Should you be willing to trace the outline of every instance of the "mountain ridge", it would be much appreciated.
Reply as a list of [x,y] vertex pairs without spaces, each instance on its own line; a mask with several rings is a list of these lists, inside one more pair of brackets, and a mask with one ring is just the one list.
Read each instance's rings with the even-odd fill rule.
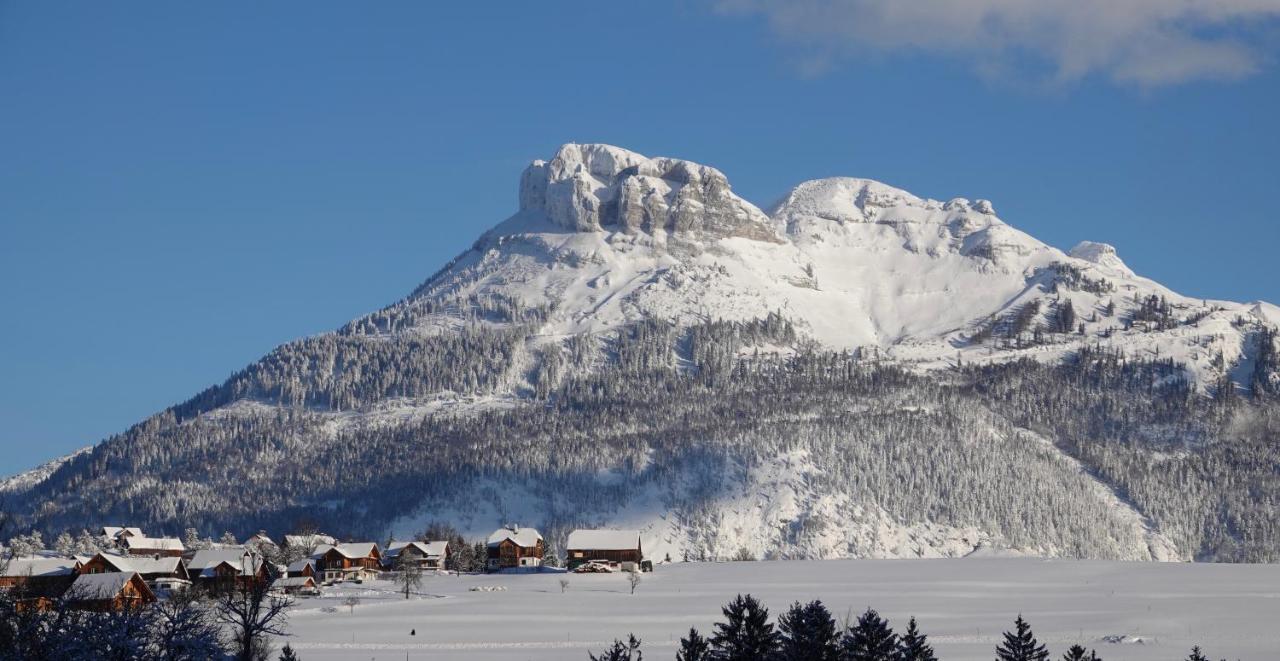
[[[569,145],[526,168],[520,179],[520,207],[402,300],[328,333],[283,345],[222,383],[15,486],[26,526],[48,530],[129,514],[159,526],[285,528],[309,517],[365,534],[404,533],[434,518],[453,521],[473,533],[517,519],[546,526],[552,541],[569,525],[625,525],[646,531],[646,548],[677,558],[729,557],[741,548],[769,557],[953,556],[996,545],[1036,554],[1135,559],[1272,559],[1264,541],[1238,541],[1213,522],[1193,519],[1209,493],[1171,495],[1147,476],[1158,464],[1211,462],[1204,485],[1220,482],[1221,451],[1262,442],[1273,418],[1264,398],[1278,388],[1274,306],[1190,299],[1132,273],[1110,246],[1085,242],[1066,254],[1004,223],[988,200],[928,200],[870,179],[830,178],[801,183],[765,212],[734,194],[719,170],[678,159],[650,158],[608,145]],[[1043,484],[1015,488],[1034,515],[1000,500],[999,482],[1016,479],[1020,469],[1036,474]],[[1261,526],[1274,514],[1234,499],[1225,493],[1235,514]],[[884,464],[879,452],[901,455],[926,466]],[[923,484],[921,495],[895,493],[902,480]],[[1239,392],[1259,402],[1220,407]],[[1194,449],[1186,458],[1167,458],[1178,444]]]

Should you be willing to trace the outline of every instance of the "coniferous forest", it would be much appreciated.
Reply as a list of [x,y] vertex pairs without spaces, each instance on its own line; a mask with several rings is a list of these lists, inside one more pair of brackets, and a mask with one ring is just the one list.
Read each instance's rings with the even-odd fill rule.
[[[1007,546],[1067,557],[1126,558],[1144,544],[1134,526],[1097,493],[1100,483],[1117,501],[1131,506],[1186,559],[1280,561],[1280,404],[1266,391],[1197,393],[1168,359],[1136,360],[1085,347],[1060,365],[1018,361],[920,373],[855,352],[829,352],[800,341],[790,323],[777,313],[751,323],[708,322],[688,328],[651,320],[609,334],[538,343],[529,338],[548,310],[488,299],[458,302],[457,328],[441,333],[393,333],[423,311],[399,304],[323,336],[285,345],[230,379],[74,457],[43,482],[9,500],[23,527],[50,535],[115,519],[161,530],[288,530],[304,522],[340,534],[383,536],[393,521],[411,511],[461,511],[490,497],[495,485],[515,485],[537,503],[543,520],[530,522],[554,532],[601,519],[642,493],[654,493],[691,534],[689,559],[723,557],[736,551],[715,533],[716,500],[759,466],[782,456],[805,456],[812,488],[880,508],[896,521],[980,528]],[[804,556],[805,541],[833,523],[817,515],[797,519],[768,543],[773,557]],[[473,403],[417,415],[345,415],[443,391]],[[760,346],[790,346],[788,351],[760,351]]]

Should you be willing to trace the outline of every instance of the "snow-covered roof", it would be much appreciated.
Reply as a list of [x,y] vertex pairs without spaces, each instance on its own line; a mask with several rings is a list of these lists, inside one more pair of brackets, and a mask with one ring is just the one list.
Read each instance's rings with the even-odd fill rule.
[[252,543],[257,544],[266,544],[274,546],[275,542],[263,531],[260,531],[251,536],[246,540],[246,544]]
[[[211,575],[213,569],[222,563],[226,563],[238,571],[244,572],[244,558],[246,551],[243,547],[236,549],[210,549],[197,551],[187,563],[188,570],[194,575]],[[251,554],[256,562],[262,562],[255,554]]]
[[82,574],[77,577],[66,594],[74,599],[87,600],[114,599],[136,574],[131,572],[110,572],[95,574]]
[[110,539],[115,539],[123,533],[127,533],[132,536],[139,537],[145,536],[140,528],[136,527],[103,526],[101,535]]
[[573,550],[599,550],[640,549],[640,533],[636,530],[596,530],[581,529],[570,532],[565,548]]
[[38,556],[28,556],[10,559],[3,576],[16,577],[29,576],[33,577],[67,575],[75,572],[79,563],[75,558],[61,558]]
[[527,548],[536,546],[537,542],[543,539],[542,535],[534,528],[522,528],[518,526],[508,526],[497,530],[488,537],[487,541],[487,545],[496,545],[507,539],[512,540],[516,545]]
[[287,572],[302,572],[308,565],[315,569],[315,559],[309,558],[306,558],[297,560],[287,566]]
[[[373,542],[355,542],[353,543],[345,543],[332,546],[324,551],[325,554],[330,550],[335,550],[344,557],[349,558],[362,558],[369,557],[379,545]],[[320,553],[319,547],[316,553]]]
[[123,539],[123,544],[126,548],[133,549],[159,550],[166,551],[184,551],[185,547],[182,541],[176,538],[157,538],[130,536]]
[[424,556],[431,557],[442,557],[447,551],[448,541],[393,541],[387,548],[386,555],[389,559],[398,556],[403,549],[410,546],[417,548]]
[[277,579],[271,584],[275,587],[285,588],[292,587],[305,587],[309,585],[314,587],[315,583],[314,578],[307,576],[301,576],[299,577],[285,577]]
[[172,573],[176,572],[181,561],[180,557],[165,557],[155,558],[143,556],[139,557],[122,556],[112,553],[99,553],[101,557],[119,572],[136,572],[142,574],[149,574]]

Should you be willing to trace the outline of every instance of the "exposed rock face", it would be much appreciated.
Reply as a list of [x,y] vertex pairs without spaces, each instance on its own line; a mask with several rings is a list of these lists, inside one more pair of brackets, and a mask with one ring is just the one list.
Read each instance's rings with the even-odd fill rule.
[[1133,273],[1119,257],[1115,248],[1111,245],[1104,243],[1089,241],[1082,241],[1069,251],[1069,256],[1080,259],[1127,274],[1132,275]]
[[732,193],[725,175],[713,168],[682,160],[666,158],[648,158],[636,153],[606,145],[566,144],[550,162],[535,161],[523,172],[520,194],[521,211],[540,212],[557,225],[577,232],[593,232],[607,230],[650,234],[658,238],[690,240],[738,237],[780,243],[777,227],[761,210]]

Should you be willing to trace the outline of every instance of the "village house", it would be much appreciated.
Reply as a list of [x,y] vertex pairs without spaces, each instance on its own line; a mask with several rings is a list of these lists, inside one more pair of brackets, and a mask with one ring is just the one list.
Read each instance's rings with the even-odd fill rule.
[[251,581],[266,582],[269,578],[267,564],[260,556],[246,548],[232,548],[199,550],[188,560],[186,568],[190,578],[194,585],[215,589],[223,589]]
[[572,570],[583,564],[593,561],[605,562],[612,566],[629,571],[640,568],[643,557],[639,530],[583,530],[573,530],[569,535],[566,543],[567,557],[566,567]]
[[112,572],[95,574],[79,574],[63,595],[71,607],[76,609],[103,612],[120,610],[149,604],[156,601],[156,596],[139,574],[135,572]]
[[490,571],[495,571],[513,568],[535,568],[541,565],[545,549],[545,545],[542,535],[534,528],[521,528],[517,524],[498,529],[488,537],[486,546],[487,552],[486,568]]
[[285,594],[296,595],[306,595],[311,596],[320,594],[318,586],[313,576],[300,576],[296,577],[290,576],[276,579],[272,584],[272,589],[276,590]]
[[315,578],[318,574],[317,566],[319,561],[314,558],[306,558],[297,560],[287,566],[286,571],[286,576],[291,578],[310,577]]
[[317,560],[317,567],[325,583],[347,581],[375,580],[379,577],[382,564],[382,551],[375,542],[357,542],[318,547],[313,557]]
[[138,573],[154,592],[164,591],[169,592],[187,587],[192,583],[186,566],[181,558],[172,556],[152,557],[131,557],[104,552],[95,554],[82,563],[78,573],[85,574],[112,573]]
[[132,536],[137,537],[144,537],[143,531],[137,527],[105,526],[99,529],[99,535],[105,544],[112,546],[116,546],[123,538]]
[[411,562],[421,570],[441,570],[445,568],[449,551],[448,541],[410,541],[408,542],[391,542],[388,547],[384,558],[385,566],[391,569],[398,567],[401,562]]
[[133,556],[166,557],[181,557],[186,550],[182,540],[175,538],[156,538],[128,535],[120,538],[119,546]]
[[244,542],[245,546],[255,547],[264,546],[274,547],[278,545],[267,535],[265,531],[261,530],[251,536]]
[[42,584],[59,585],[65,589],[80,571],[81,562],[74,558],[49,557],[45,556],[30,556],[11,559],[0,577],[0,589],[8,589],[20,585],[29,589],[38,587]]

